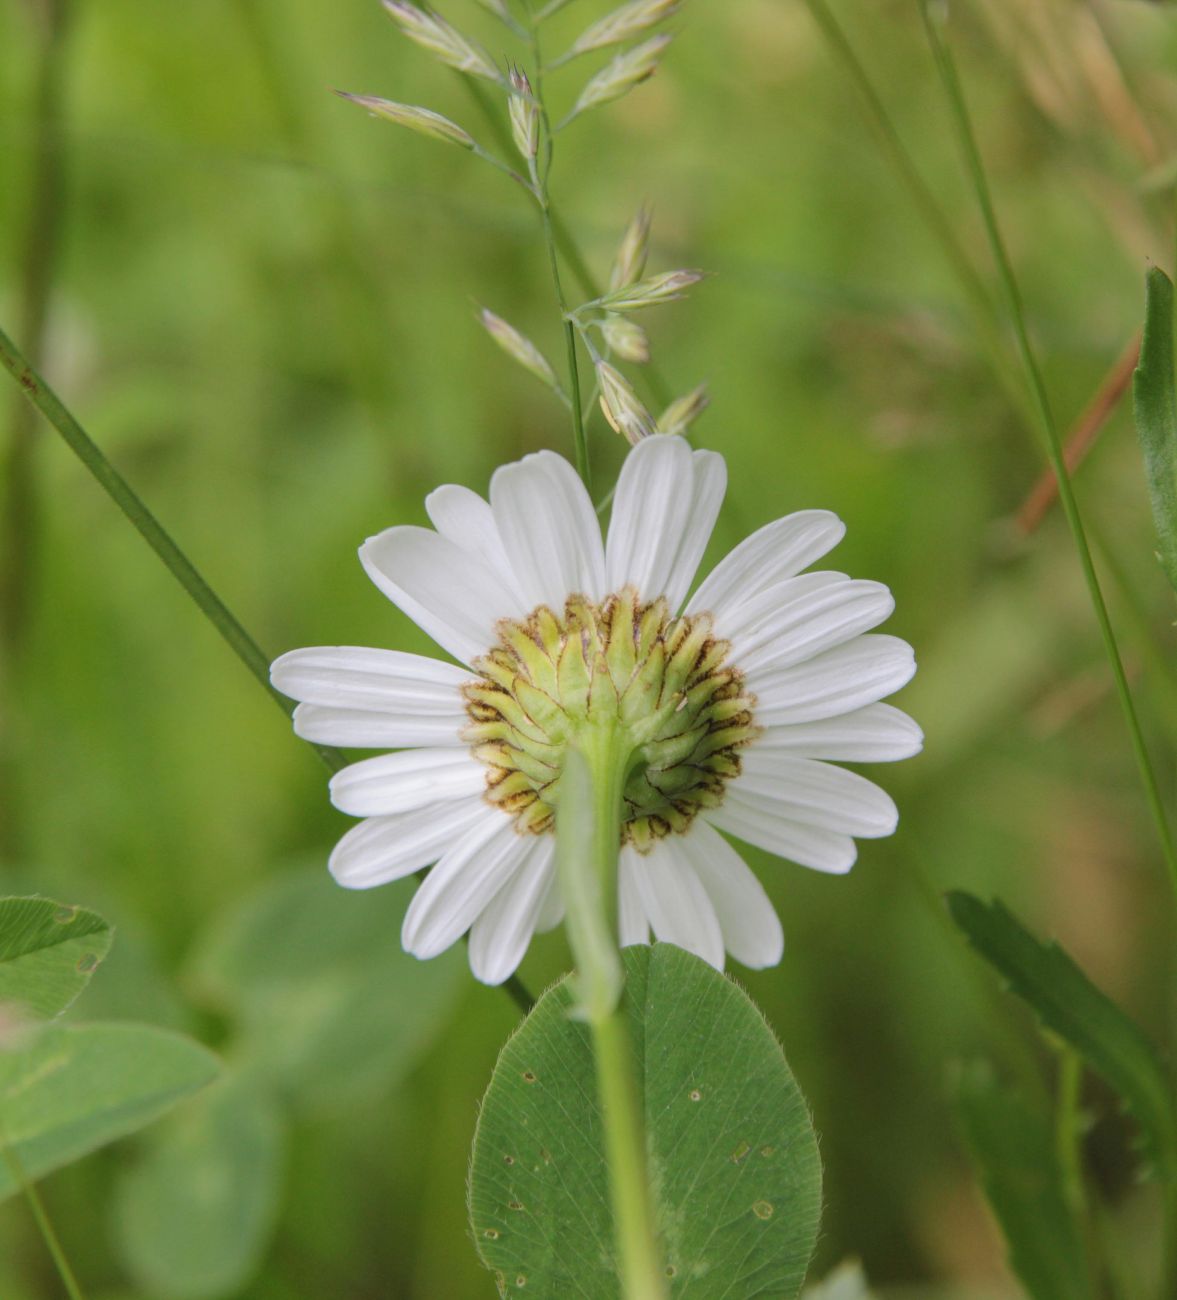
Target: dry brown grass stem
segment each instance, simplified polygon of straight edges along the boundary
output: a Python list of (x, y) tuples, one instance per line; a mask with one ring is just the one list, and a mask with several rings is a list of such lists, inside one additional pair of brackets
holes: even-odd
[[(1090, 450), (1129, 386), (1138, 361), (1141, 338), (1138, 330), (1105, 376), (1091, 399), (1069, 431), (1065, 440), (1064, 457), (1068, 472), (1073, 474)], [(1015, 516), (1016, 527), (1023, 536), (1029, 536), (1037, 530), (1057, 499), (1058, 483), (1053, 469), (1048, 468), (1042, 473)]]

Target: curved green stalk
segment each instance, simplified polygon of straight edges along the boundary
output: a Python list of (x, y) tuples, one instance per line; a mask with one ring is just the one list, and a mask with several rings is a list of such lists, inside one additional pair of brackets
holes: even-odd
[(1030, 342), (1019, 287), (1000, 229), (954, 61), (929, 12), (927, 0), (918, 0), (921, 15), (958, 138), (958, 142), (976, 195), (1015, 333), (1017, 348), (1044, 441), (1046, 454), (1058, 480), (1060, 501), (1073, 537), (1082, 571), (1110, 665), (1147, 802), (1175, 894), (1177, 890), (1177, 850), (1163, 805), (1158, 782), (1146, 745), (1068, 471), (1059, 431), (1050, 405), (1042, 374)]
[[(288, 717), (291, 711), (289, 701), (271, 685), (269, 678), (270, 660), (214, 591), (162, 525), (2, 329), (0, 332), (0, 363), (18, 383), (27, 397), (70, 447), (201, 610), (252, 675)], [(338, 770), (348, 762), (340, 750), (316, 744), (315, 750), (332, 771)]]

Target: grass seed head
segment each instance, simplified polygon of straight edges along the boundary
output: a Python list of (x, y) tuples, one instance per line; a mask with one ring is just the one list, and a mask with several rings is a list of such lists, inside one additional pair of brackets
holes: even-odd
[(620, 97), (652, 75), (672, 37), (661, 33), (618, 55), (588, 81), (583, 89), (566, 121), (570, 120), (591, 108), (610, 102)]
[(641, 31), (669, 17), (680, 8), (680, 0), (631, 0), (585, 30), (569, 50), (566, 59), (597, 49), (624, 42)]
[(478, 314), (479, 321), (490, 336), (505, 353), (551, 388), (559, 390), (559, 382), (552, 366), (534, 344), (528, 338), (502, 318), (485, 308), (481, 308)]
[(499, 84), (504, 82), (503, 75), (488, 53), (478, 44), (455, 28), (439, 14), (432, 10), (423, 9), (405, 0), (383, 0), (384, 7), (406, 36), (449, 66), (457, 70), (475, 75)]
[(705, 385), (700, 384), (688, 393), (674, 400), (658, 418), (656, 430), (660, 433), (685, 435), (688, 429), (710, 404), (710, 398)]
[(635, 322), (619, 314), (609, 313), (601, 324), (602, 336), (610, 350), (623, 360), (631, 363), (640, 364), (648, 363), (650, 356), (650, 349), (648, 337), (644, 329)]
[(621, 289), (637, 281), (643, 275), (646, 265), (652, 214), (648, 204), (643, 204), (627, 227), (614, 259), (610, 277), (610, 291)]
[(372, 96), (363, 96), (336, 91), (339, 96), (368, 110), (373, 116), (385, 119), (432, 137), (454, 143), (472, 151), (475, 147), (475, 141), (465, 130), (449, 119), (427, 108), (404, 104)]
[(630, 384), (618, 370), (607, 362), (599, 360), (595, 363), (600, 392), (600, 404), (605, 417), (613, 429), (634, 445), (655, 432), (655, 423), (650, 413), (638, 397)]

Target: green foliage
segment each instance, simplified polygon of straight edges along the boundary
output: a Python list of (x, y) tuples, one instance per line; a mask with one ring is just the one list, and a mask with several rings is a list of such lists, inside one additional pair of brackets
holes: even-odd
[(192, 976), (198, 988), (234, 1018), (238, 1032), (237, 1053), (242, 1063), (298, 1104), (339, 1106), (360, 1091), (389, 1088), (409, 1071), (445, 1025), (466, 976), (465, 955), (459, 950), (424, 964), (403, 952), (398, 935), (413, 882), (404, 882), (361, 894), (341, 890), (320, 867), (273, 879), (215, 926), (193, 960)]
[(980, 1065), (961, 1071), (955, 1090), (958, 1113), (987, 1197), (1007, 1242), (1011, 1266), (1033, 1300), (1085, 1300), (1093, 1295), (1082, 1231), (1067, 1201), (1050, 1122), (1015, 1093), (998, 1085), (987, 1066)]
[[(181, 1035), (144, 1026), (117, 1024), (47, 1027), (0, 1054), (0, 1112), (5, 1142), (27, 1178), (34, 1179), (144, 1125), (216, 1077), (219, 1065), (212, 1053)], [(0, 1162), (0, 1199), (19, 1190), (19, 1180), (10, 1162)]]
[(155, 1132), (143, 1159), (123, 1175), (117, 1187), (114, 1210), (117, 1237), (125, 1263), (144, 1294), (186, 1300), (223, 1295), (238, 1289), (255, 1269), (272, 1227), (278, 1204), (285, 1124), (282, 1110), (268, 1091), (242, 1076), (227, 1076)]
[(1057, 943), (1044, 944), (1026, 930), (999, 900), (986, 905), (966, 892), (954, 891), (947, 896), (951, 915), (976, 950), (1008, 981), (1010, 989), (1030, 1005), (1046, 1028), (1063, 1038), (1120, 1094), (1139, 1122), (1149, 1153), (1164, 1178), (1177, 1177), (1177, 1100), (1172, 1083), (1153, 1048), (1135, 1024), (1098, 989)]
[(1172, 584), (1177, 588), (1177, 401), (1174, 378), (1173, 284), (1159, 267), (1151, 267), (1146, 276), (1146, 314), (1139, 364), (1134, 374), (1133, 395), (1137, 431), (1144, 457), (1147, 481), (1160, 548), (1161, 561)]
[[(624, 998), (643, 1096), (658, 1214), (672, 1296), (679, 1300), (797, 1295), (813, 1248), (820, 1216), (821, 1169), (808, 1111), (776, 1040), (757, 1008), (733, 982), (673, 945), (625, 949), (627, 980)], [(568, 1018), (572, 1000), (567, 978), (546, 993), (503, 1051), (481, 1109), (470, 1175), (470, 1217), (476, 1245), (505, 1293), (525, 1286), (530, 1294), (606, 1299), (618, 1294), (608, 1187), (588, 1028)]]
[[(1172, 954), (1118, 719), (1098, 691), (1097, 646), (1057, 519), (1023, 542), (1002, 525), (1041, 469), (954, 279), (864, 118), (857, 88), (802, 6), (686, 3), (668, 63), (647, 86), (562, 135), (553, 181), (559, 208), (603, 283), (622, 227), (643, 195), (656, 210), (652, 266), (703, 265), (720, 273), (694, 306), (657, 312), (648, 323), (656, 363), (673, 393), (706, 376), (715, 402), (692, 436), (727, 456), (731, 485), (708, 562), (785, 510), (829, 506), (850, 525), (829, 566), (888, 581), (921, 670), (899, 702), (928, 729), (923, 757), (873, 774), (897, 796), (903, 824), (895, 840), (869, 842), (849, 879), (832, 880), (751, 855), (787, 926), (782, 968), (746, 976), (822, 1121), (826, 1212), (816, 1273), (851, 1252), (898, 1285), (972, 1277), (992, 1242), (980, 1200), (963, 1194), (942, 1081), (945, 1058), (975, 1056), (1000, 1036), (1002, 1004), (979, 993), (972, 955), (945, 939), (931, 898), (950, 885), (1001, 896), (1042, 934), (1049, 923), (1126, 972), (1160, 1042)], [(43, 371), (267, 652), (332, 640), (432, 653), (425, 636), (372, 592), (354, 557), (362, 537), (396, 523), (424, 523), (423, 495), (446, 481), (484, 490), (494, 466), (544, 446), (571, 452), (564, 413), (543, 387), (509, 367), (471, 317), (471, 297), (496, 307), (559, 366), (563, 343), (525, 194), (466, 154), (369, 120), (328, 92), (332, 85), (430, 104), (491, 142), (461, 80), (397, 37), (378, 1), (187, 5), (75, 4), (59, 90), (65, 243), (55, 271)], [(157, 1020), (153, 1003), (107, 998), (132, 936), (148, 958), (126, 980), (191, 995), (184, 954), (294, 851), (321, 864), (345, 823), (324, 798), (324, 769), (49, 430), (38, 445), (30, 632), (5, 694), (0, 823), (6, 892), (85, 900), (119, 923), (117, 948), (73, 1013)], [(1097, 32), (1073, 4), (952, 6), (958, 51), (1061, 422), (1083, 410), (1139, 323), (1142, 256), (1171, 269), (1170, 203), (1141, 193), (1140, 121), (1162, 160), (1173, 156), (1174, 24), (1152, 4), (1101, 5)], [(394, 1097), (303, 1120), (282, 1198), (283, 1228), (248, 1300), (480, 1297), (494, 1288), (465, 1239), (461, 1189), (475, 1110), (514, 1012), (506, 997), (468, 985), (439, 1049), (420, 1057)], [(1172, 591), (1157, 576), (1155, 528), (1140, 486), (1140, 450), (1121, 404), (1076, 479), (1085, 514), (1125, 577), (1114, 603), (1158, 755), (1172, 751)], [(914, 7), (841, 0), (833, 6), (945, 217), (991, 285), (934, 81)], [(0, 327), (20, 331), (18, 241), (28, 221), (38, 125), (35, 62), (44, 5), (0, 4)], [(117, 1287), (95, 1220), (132, 1145), (54, 1176), (49, 1208), (93, 1300)], [(24, 1205), (0, 1204), (0, 1297), (56, 1299)], [(545, 50), (558, 54), (616, 0), (577, 0), (556, 17)], [(537, 990), (568, 968), (567, 944), (555, 933), (536, 941), (521, 974)], [(472, 0), (437, 3), (497, 54), (508, 46)], [(595, 412), (589, 438), (602, 492), (624, 448)], [(1156, 1190), (1131, 1188), (1117, 1208), (1143, 1225)], [(1104, 1150), (1109, 1185), (1131, 1187), (1125, 1152)], [(588, 60), (552, 86), (571, 102)], [(1151, 1241), (1128, 1247), (1132, 1268), (1152, 1265)]]
[(9, 1003), (30, 1016), (48, 1019), (62, 1013), (76, 998), (108, 952), (113, 934), (107, 922), (94, 912), (37, 897), (0, 899), (0, 1004)]
[(130, 1271), (148, 1294), (186, 1299), (225, 1295), (249, 1280), (268, 1244), (280, 1197), (287, 1107), (339, 1109), (361, 1095), (390, 1090), (412, 1068), (444, 1028), (466, 975), (461, 951), (424, 964), (402, 952), (398, 937), (411, 882), (359, 895), (342, 890), (318, 867), (275, 878), (216, 922), (190, 962), (191, 981), (200, 994), (230, 1016), (234, 1025), (230, 1052), (239, 1069), (149, 1138), (144, 1158), (119, 1183), (114, 1213), (118, 1245)]

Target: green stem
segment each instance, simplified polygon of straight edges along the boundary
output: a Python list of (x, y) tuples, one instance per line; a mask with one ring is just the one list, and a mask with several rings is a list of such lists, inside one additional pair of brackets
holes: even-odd
[[(288, 716), (290, 704), (269, 682), (270, 661), (143, 502), (5, 333), (0, 329), (0, 363), (18, 383), (28, 399), (60, 435), (178, 581), (262, 687)], [(334, 771), (345, 765), (347, 760), (339, 750), (323, 746), (314, 746), (326, 765)]]
[(16, 1153), (8, 1143), (0, 1138), (4, 1156), (15, 1181), (21, 1188), (43, 1240), (70, 1300), (84, 1300), (84, 1295), (66, 1256), (47, 1211), (34, 1184), (29, 1180)]
[(1010, 368), (999, 319), (989, 292), (958, 240), (952, 225), (929, 185), (925, 182), (893, 123), (882, 100), (838, 20), (825, 0), (805, 0), (806, 5), (835, 57), (839, 59), (858, 90), (887, 158), (929, 231), (937, 242), (970, 303), (983, 345), (995, 374), (1010, 399), (1028, 420), (1032, 418), (1024, 388)]
[[(29, 176), (29, 192), (22, 233), (15, 259), (20, 272), (17, 320), (34, 364), (42, 364), (53, 275), (58, 256), (63, 209), (64, 159), (62, 116), (68, 12), (66, 0), (50, 0), (32, 8), (32, 16), (40, 26), (37, 74), (30, 114), (36, 125)], [(27, 617), (30, 568), (35, 537), (36, 505), (33, 459), (36, 433), (35, 414), (14, 394), (3, 479), (3, 535), (0, 541), (0, 634), (3, 638), (4, 657), (11, 663), (19, 653)]]
[[(30, 116), (35, 124), (23, 225), (15, 254), (19, 274), (16, 311), (19, 327), (36, 364), (40, 365), (44, 354), (54, 273), (58, 261), (64, 204), (65, 154), (62, 120), (69, 11), (66, 0), (48, 0), (40, 6), (29, 6), (30, 15), (39, 27), (36, 74)], [(37, 557), (38, 487), (35, 470), (37, 433), (35, 412), (13, 392), (8, 437), (0, 469), (0, 717), (11, 718), (21, 697), (17, 677), (26, 640), (32, 584)], [(0, 856), (15, 859), (21, 855), (21, 818), (9, 773), (13, 730), (10, 724), (0, 745)]]
[(576, 994), (579, 1014), (588, 1021), (592, 1035), (609, 1175), (616, 1248), (624, 1300), (665, 1300), (667, 1293), (647, 1164), (643, 1106), (636, 1078), (625, 1008), (621, 1000), (623, 974), (617, 946), (618, 875), (622, 793), (629, 759), (613, 725), (590, 726), (567, 751), (557, 816), (557, 858), (561, 887), (566, 901), (568, 934), (577, 968)]
[(1124, 716), (1147, 802), (1175, 894), (1177, 890), (1177, 851), (1164, 808), (1159, 786), (1145, 742), (1066, 465), (1061, 438), (1049, 402), (1042, 374), (1030, 343), (1019, 286), (1001, 234), (982, 161), (952, 56), (935, 25), (926, 0), (918, 0), (924, 26), (950, 109), (965, 163), (976, 195), (1014, 329), (1018, 353), (1026, 377), (1045, 444), (1046, 455), (1057, 477), (1060, 501), (1073, 538)]
[(624, 1011), (620, 1007), (605, 1018), (591, 1021), (596, 1061), (597, 1080), (604, 1119), (605, 1144), (609, 1167), (615, 1231), (625, 1300), (664, 1300), (668, 1294), (656, 1236), (646, 1157), (646, 1145), (642, 1109), (635, 1084), (632, 1054)]
[(1058, 1090), (1055, 1120), (1055, 1142), (1064, 1198), (1072, 1215), (1081, 1223), (1086, 1220), (1087, 1208), (1082, 1168), (1082, 1127), (1081, 1100), (1082, 1062), (1078, 1053), (1064, 1044), (1060, 1044)]

